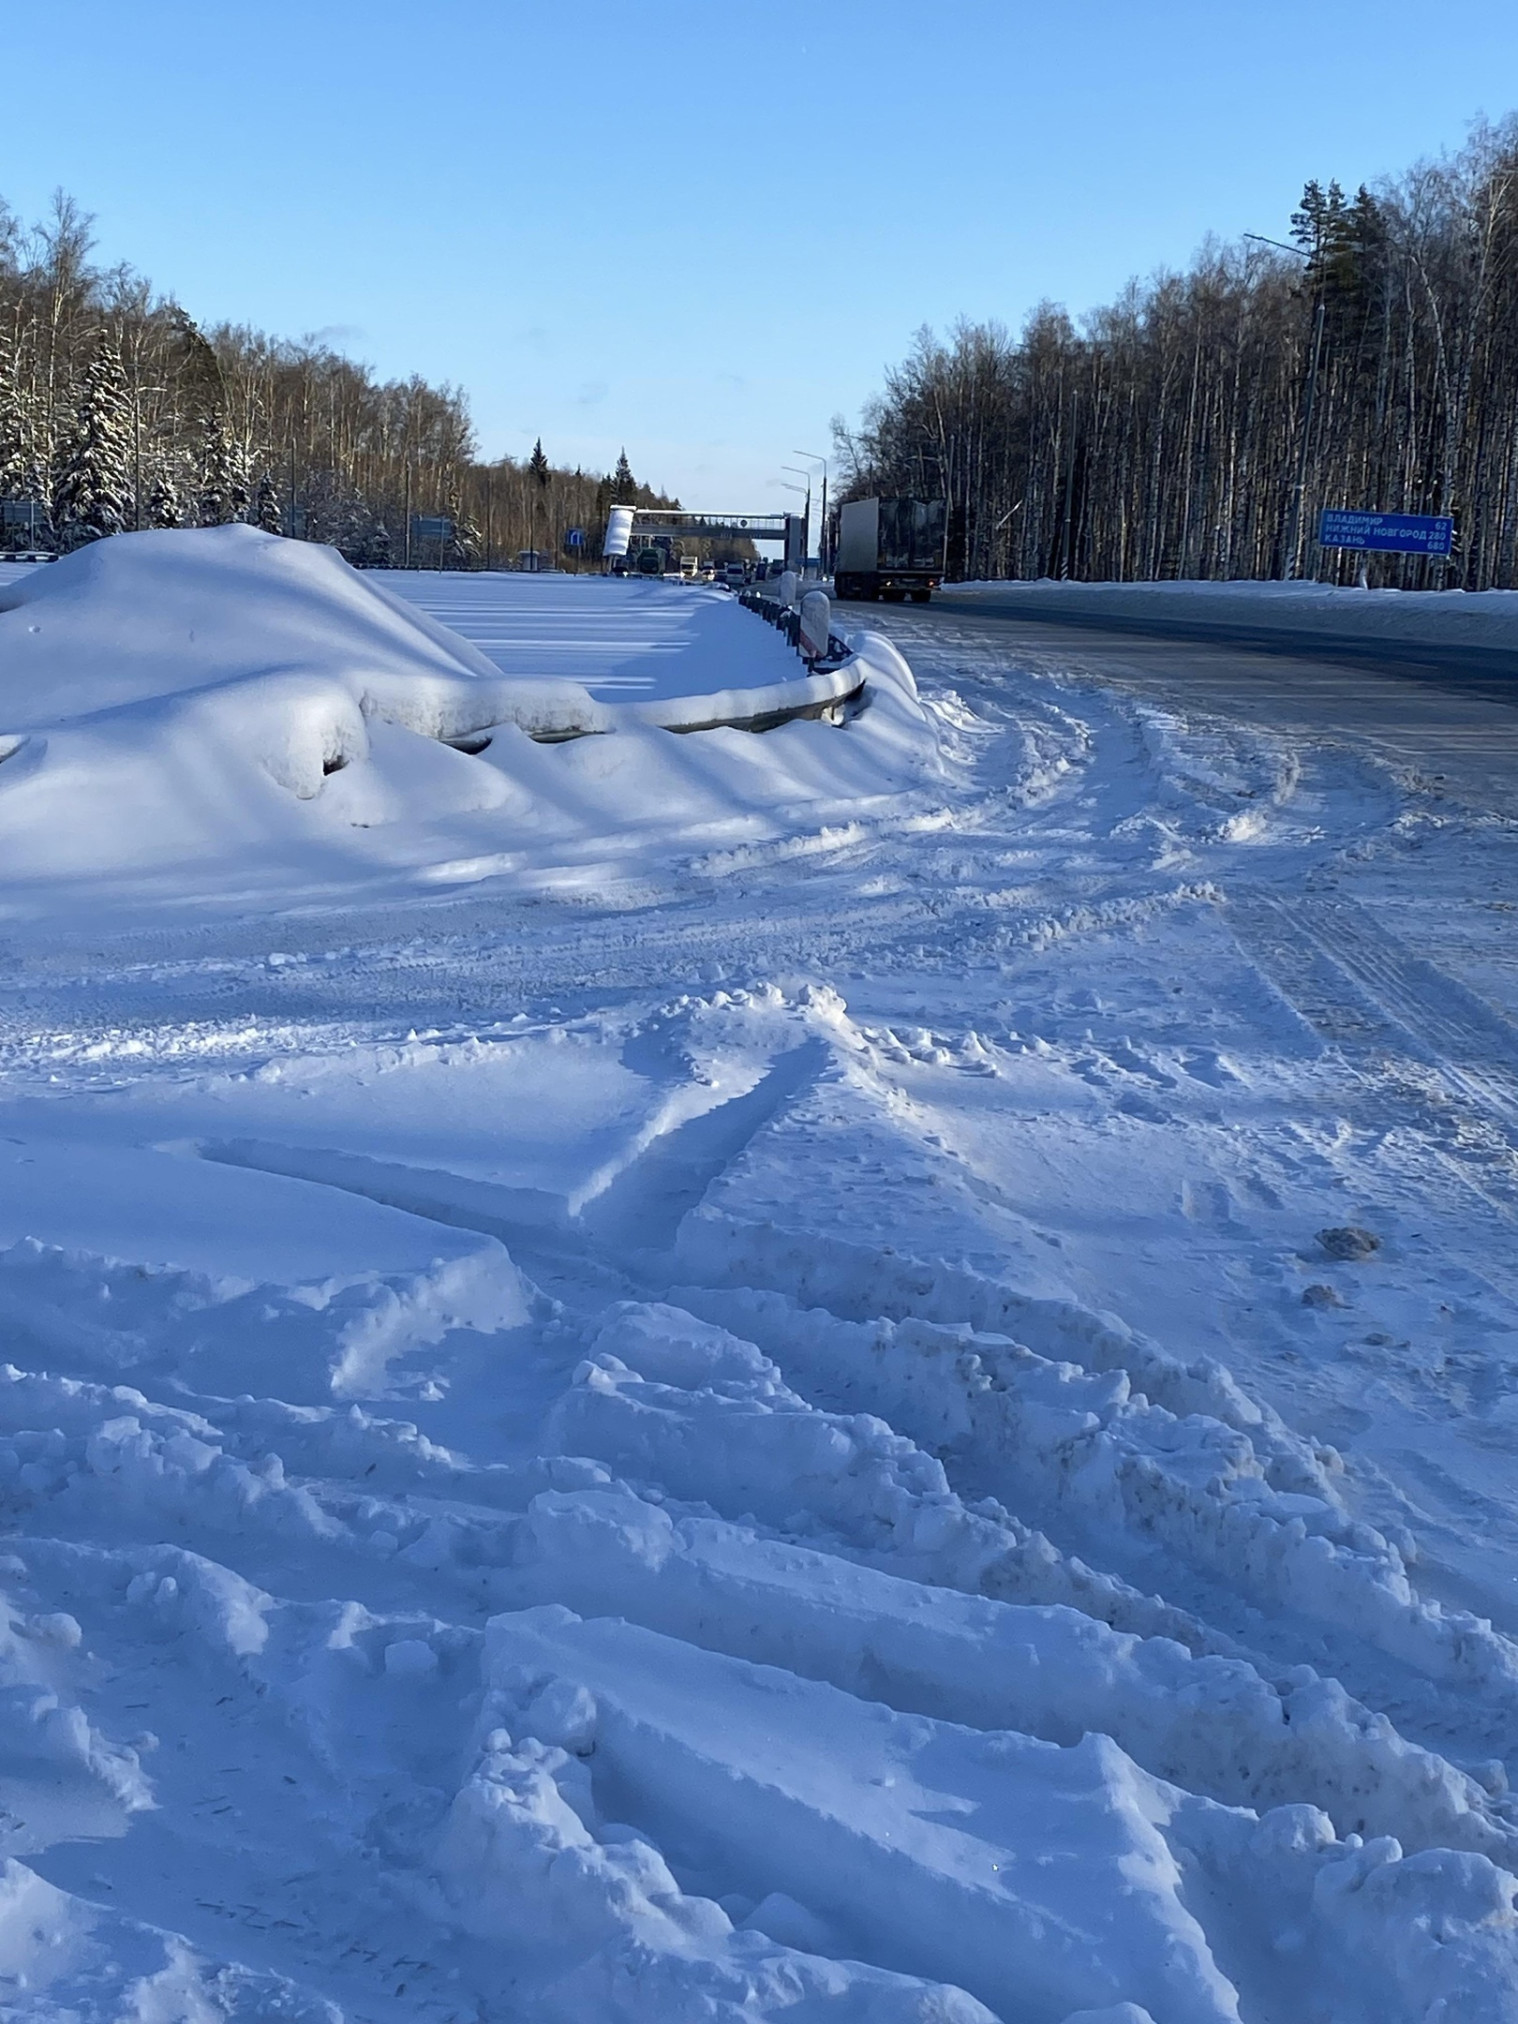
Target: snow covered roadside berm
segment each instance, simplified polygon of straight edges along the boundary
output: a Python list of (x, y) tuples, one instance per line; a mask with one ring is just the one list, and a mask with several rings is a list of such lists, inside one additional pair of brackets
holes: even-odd
[[(562, 674), (504, 673), (476, 647), (371, 575), (354, 572), (332, 550), (233, 527), (115, 537), (0, 585), (0, 858), (8, 885), (0, 909), (67, 882), (82, 906), (112, 887), (119, 898), (196, 899), (203, 890), (284, 896), (363, 881), (464, 883), (505, 870), (544, 869), (547, 854), (620, 854), (703, 828), (712, 842), (767, 832), (786, 806), (910, 788), (933, 765), (934, 743), (900, 663), (883, 647), (876, 720), (832, 754), (842, 768), (816, 765), (816, 734), (761, 745), (730, 731), (680, 743), (669, 731), (823, 705), (859, 688), (869, 664), (811, 675), (763, 628), (714, 594), (682, 693), (606, 702)], [(641, 587), (594, 583), (582, 591), (609, 609)], [(651, 587), (678, 608), (683, 593)]]
[(1040, 610), (1092, 619), (1161, 623), (1181, 634), (1188, 628), (1242, 628), (1257, 632), (1450, 649), (1463, 647), (1518, 653), (1518, 591), (1419, 592), (1363, 589), (1310, 582), (1184, 581), (1102, 583), (1012, 580), (951, 586), (950, 596), (967, 602), (1015, 600), (1019, 615), (1036, 617)]

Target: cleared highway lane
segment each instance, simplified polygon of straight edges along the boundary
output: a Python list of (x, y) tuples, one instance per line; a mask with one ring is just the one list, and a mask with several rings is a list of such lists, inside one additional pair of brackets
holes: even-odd
[(1445, 649), (1273, 638), (1239, 627), (1189, 622), (1184, 630), (1125, 622), (1122, 628), (1072, 615), (1030, 617), (1017, 592), (956, 592), (950, 589), (927, 610), (879, 605), (840, 605), (849, 621), (883, 631), (914, 661), (966, 654), (980, 673), (993, 664), (1099, 684), (1169, 707), (1360, 747), (1430, 780), (1448, 796), (1490, 812), (1518, 817), (1518, 657), (1480, 648)]

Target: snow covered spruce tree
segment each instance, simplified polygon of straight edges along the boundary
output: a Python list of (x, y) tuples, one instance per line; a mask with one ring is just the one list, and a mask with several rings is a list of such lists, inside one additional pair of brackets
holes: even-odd
[(611, 480), (608, 497), (611, 504), (638, 504), (639, 485), (633, 473), (624, 447), (620, 452), (616, 468)]
[(61, 546), (71, 549), (122, 531), (128, 523), (130, 495), (130, 447), (127, 420), (127, 389), (119, 355), (108, 339), (99, 340), (85, 376), (74, 432), (67, 448), (54, 490), (53, 520)]
[[(227, 524), (238, 516), (235, 505), (236, 485), (232, 452), (222, 413), (218, 406), (212, 406), (204, 414), (201, 436), (201, 468), (199, 492), (199, 524), (204, 527)], [(242, 501), (246, 504), (246, 487), (241, 489)]]
[(253, 524), (262, 531), (279, 535), (283, 530), (282, 516), (279, 489), (271, 473), (266, 470), (260, 475), (255, 494)]
[(146, 506), (146, 516), (149, 527), (157, 530), (178, 529), (184, 525), (183, 509), (173, 475), (167, 466), (160, 465), (155, 475)]
[(19, 377), (15, 352), (0, 342), (0, 500), (12, 501), (33, 509), (26, 517), (17, 516), (0, 529), (0, 546), (32, 546), (43, 537), (48, 488), (44, 474), (29, 449), (36, 435)]
[(14, 497), (20, 492), (25, 470), (25, 432), (22, 413), (22, 399), (14, 347), (0, 344), (0, 498)]

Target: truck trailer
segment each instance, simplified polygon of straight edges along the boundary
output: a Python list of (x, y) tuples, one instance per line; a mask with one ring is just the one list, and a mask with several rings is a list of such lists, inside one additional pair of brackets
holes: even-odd
[(926, 603), (943, 578), (946, 548), (947, 510), (944, 500), (925, 501), (908, 498), (870, 498), (846, 503), (840, 508), (834, 578), (836, 596), (841, 599), (900, 601), (907, 598)]

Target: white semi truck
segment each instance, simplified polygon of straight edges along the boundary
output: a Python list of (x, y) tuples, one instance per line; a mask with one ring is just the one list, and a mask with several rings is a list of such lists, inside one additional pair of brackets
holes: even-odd
[(842, 600), (928, 601), (943, 577), (946, 549), (947, 515), (946, 502), (880, 497), (847, 502), (840, 508), (834, 573), (835, 595)]

